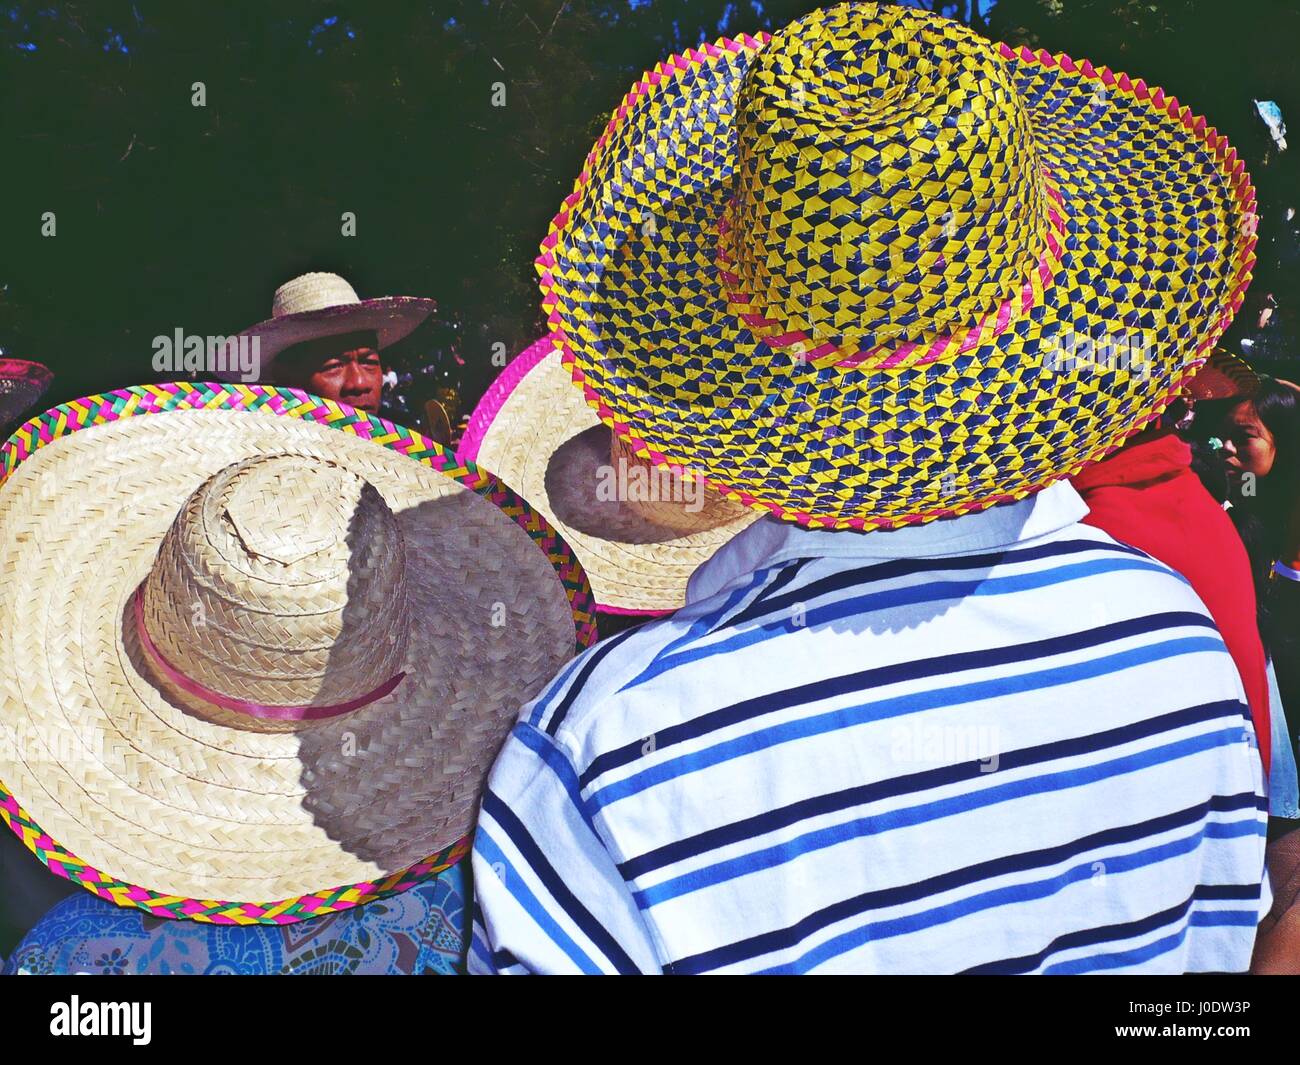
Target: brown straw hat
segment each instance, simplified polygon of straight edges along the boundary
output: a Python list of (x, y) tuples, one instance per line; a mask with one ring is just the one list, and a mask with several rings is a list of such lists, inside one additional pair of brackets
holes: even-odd
[(633, 455), (583, 401), (550, 338), (542, 338), (516, 357), (495, 381), (472, 414), (460, 447), (461, 456), (494, 472), (540, 510), (574, 548), (591, 582), (599, 611), (621, 614), (661, 614), (683, 606), (687, 581), (695, 568), (760, 515), (696, 483), (688, 482)]
[[(351, 284), (337, 274), (324, 272), (302, 274), (280, 286), (273, 297), (272, 317), (242, 331), (235, 337), (258, 337), (263, 379), (269, 380), (269, 368), (275, 357), (286, 349), (311, 340), (357, 331), (372, 330), (378, 334), (379, 349), (383, 350), (406, 337), (434, 312), (437, 303), (432, 299), (402, 296), (393, 296), (361, 300)], [(240, 372), (236, 361), (231, 360), (232, 369), (215, 374), (221, 380), (238, 380)]]
[(50, 869), (111, 900), (162, 915), (230, 923), (286, 923), (400, 891), (450, 865), (466, 850), (482, 779), (516, 713), (592, 635), (589, 595), (579, 565), (546, 523), (499, 483), (415, 433), (293, 389), (178, 383), (130, 389), (68, 403), (28, 422), (5, 444), (0, 492), (0, 815)]
[(1186, 386), (1187, 393), (1192, 400), (1208, 401), (1251, 396), (1258, 390), (1259, 377), (1240, 356), (1221, 348), (1216, 348), (1204, 364)]

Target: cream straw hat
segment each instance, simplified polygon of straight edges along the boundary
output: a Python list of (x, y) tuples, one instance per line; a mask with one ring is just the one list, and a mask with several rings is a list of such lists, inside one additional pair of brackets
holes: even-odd
[(586, 581), (569, 551), (538, 516), (499, 483), (413, 432), (296, 390), (178, 383), (124, 390), (63, 405), (23, 425), (4, 447), (0, 511), (0, 816), (52, 870), (115, 902), (162, 915), (231, 923), (286, 923), (403, 890), (464, 854), (484, 774), (518, 711), (593, 634)]
[(472, 414), (460, 447), (460, 455), (497, 474), (543, 513), (573, 547), (589, 577), (599, 611), (622, 614), (661, 614), (683, 606), (687, 580), (696, 567), (760, 515), (747, 507), (665, 473), (631, 454), (583, 401), (550, 338), (542, 338), (515, 358), (494, 382)]
[[(312, 272), (297, 277), (278, 287), (273, 298), (272, 317), (239, 333), (237, 337), (260, 337), (259, 352), (264, 379), (269, 380), (268, 369), (276, 356), (287, 348), (314, 339), (365, 330), (377, 331), (380, 351), (406, 337), (435, 311), (437, 303), (431, 299), (403, 296), (394, 296), (361, 300), (351, 284), (337, 274), (325, 272)], [(223, 380), (237, 380), (240, 372), (237, 368), (216, 375)]]

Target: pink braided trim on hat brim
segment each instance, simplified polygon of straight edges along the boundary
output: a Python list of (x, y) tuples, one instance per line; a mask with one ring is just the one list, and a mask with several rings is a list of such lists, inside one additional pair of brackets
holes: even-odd
[[(1015, 316), (1028, 314), (1035, 302), (1034, 277), (1045, 292), (1054, 284), (1067, 235), (1063, 216), (1064, 200), (1046, 168), (1042, 175), (1047, 195), (1049, 224), (1046, 235), (1046, 246), (1021, 289), (975, 320), (973, 324), (921, 341), (879, 343), (865, 347), (846, 336), (818, 342), (804, 330), (786, 330), (781, 323), (756, 310), (757, 302), (740, 288), (740, 279), (731, 269), (730, 256), (721, 241), (717, 248), (717, 265), (720, 278), (736, 316), (775, 350), (802, 352), (802, 357), (818, 366), (832, 356), (834, 365), (848, 370), (873, 359), (872, 369), (892, 369), (910, 359), (912, 368), (924, 367), (947, 357), (961, 355), (1008, 332)], [(732, 227), (725, 214), (719, 221), (719, 231), (725, 235)]]
[(461, 458), (472, 462), (476, 461), (486, 435), (503, 406), (518, 385), (530, 371), (558, 346), (553, 336), (547, 335), (537, 340), (518, 354), (496, 377), (480, 399), (469, 419), (458, 449)]
[(596, 612), (602, 614), (651, 618), (665, 617), (675, 612), (671, 609), (659, 610), (639, 608), (631, 608), (603, 605), (598, 602), (595, 608)]
[(0, 359), (0, 378), (25, 381), (44, 388), (52, 382), (54, 375), (49, 368), (38, 362), (16, 358), (6, 357)]
[[(465, 461), (476, 462), (486, 436), (500, 411), (520, 383), (559, 346), (553, 335), (547, 335), (534, 342), (518, 354), (500, 373), (485, 392), (470, 417), (459, 448), (459, 454)], [(594, 600), (594, 610), (601, 614), (650, 618), (662, 617), (674, 612), (669, 609), (661, 610), (612, 606)]]

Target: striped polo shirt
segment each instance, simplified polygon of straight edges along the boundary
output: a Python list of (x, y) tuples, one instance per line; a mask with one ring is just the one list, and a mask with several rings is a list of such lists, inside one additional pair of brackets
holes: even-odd
[(764, 519), (742, 532), (694, 575), (683, 610), (600, 643), (570, 663), (522, 713), (489, 778), (473, 851), (476, 913), (469, 963), (471, 972), (665, 973), (1244, 971), (1270, 894), (1263, 880), (1266, 807), (1261, 770), (1238, 673), (1203, 605), (1181, 575), (1079, 521), (1087, 507), (1064, 481), (1024, 501), (956, 519), (890, 532), (821, 532)]

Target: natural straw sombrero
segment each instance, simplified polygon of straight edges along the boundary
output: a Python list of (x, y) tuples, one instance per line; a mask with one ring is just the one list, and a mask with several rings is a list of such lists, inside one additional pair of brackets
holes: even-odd
[(705, 477), (723, 493), (792, 521), (830, 528), (885, 528), (968, 512), (1023, 497), (1111, 452), (1161, 411), (1211, 348), (1239, 305), (1254, 261), (1254, 194), (1242, 164), (1221, 135), (1162, 90), (1068, 57), (992, 44), (957, 23), (918, 10), (850, 3), (812, 13), (772, 37), (723, 40), (662, 62), (637, 83), (611, 118), (543, 244), (538, 264), (548, 321), (587, 400), (637, 455)]
[(4, 446), (0, 501), (0, 816), (52, 870), (121, 905), (137, 905), (154, 914), (228, 923), (286, 923), (405, 889), (456, 861), (465, 851), (483, 775), (518, 710), (593, 633), (589, 589), (575, 559), (539, 516), (495, 479), (408, 430), (298, 391), (255, 386), (179, 383), (127, 389), (62, 405), (24, 424)]
[(53, 380), (53, 373), (41, 363), (12, 358), (0, 358), (0, 428), (6, 427), (17, 420), (32, 407), (48, 389)]
[(598, 610), (621, 614), (659, 614), (682, 607), (689, 575), (731, 537), (758, 517), (754, 511), (699, 486), (668, 477), (627, 453), (576, 391), (551, 338), (542, 338), (512, 360), (492, 384), (472, 414), (460, 446), (461, 456), (493, 472), (543, 513), (575, 551), (591, 582)]
[[(310, 340), (370, 329), (378, 333), (379, 350), (383, 350), (406, 337), (434, 312), (437, 303), (432, 299), (404, 296), (393, 296), (361, 300), (350, 283), (334, 273), (313, 272), (298, 276), (280, 286), (273, 296), (272, 317), (240, 332), (236, 337), (258, 337), (263, 376), (269, 379), (267, 372), (274, 359), (285, 349)], [(236, 368), (216, 375), (223, 380), (237, 380), (240, 371)]]

